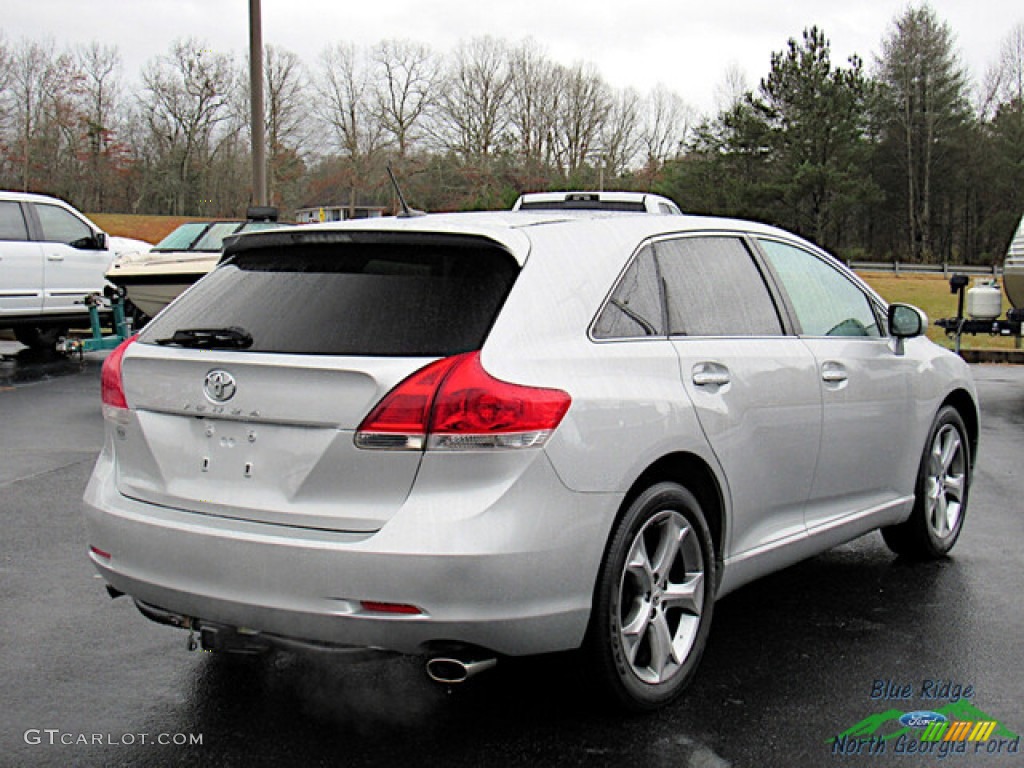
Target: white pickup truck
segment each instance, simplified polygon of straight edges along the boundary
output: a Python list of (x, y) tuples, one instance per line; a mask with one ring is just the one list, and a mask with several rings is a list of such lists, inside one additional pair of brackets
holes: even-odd
[(110, 248), (108, 236), (75, 208), (56, 198), (34, 194), (0, 191), (0, 329), (11, 329), (20, 342), (34, 349), (54, 348), (58, 338), (67, 334), (70, 326), (88, 326), (88, 310), (81, 302), (85, 295), (102, 291), (107, 283), (104, 276), (115, 254)]

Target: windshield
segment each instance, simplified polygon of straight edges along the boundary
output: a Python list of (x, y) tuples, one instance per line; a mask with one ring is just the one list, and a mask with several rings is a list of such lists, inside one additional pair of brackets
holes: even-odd
[(246, 221), (238, 231), (238, 233), (258, 231), (277, 228), (288, 225), (275, 221)]
[(151, 251), (174, 251), (189, 250), (192, 245), (210, 225), (209, 222), (190, 222), (181, 225), (169, 234), (153, 247)]
[(190, 250), (198, 251), (217, 252), (223, 249), (223, 239), (232, 234), (239, 229), (242, 222), (234, 221), (229, 222), (217, 222), (211, 225), (198, 241), (194, 244)]

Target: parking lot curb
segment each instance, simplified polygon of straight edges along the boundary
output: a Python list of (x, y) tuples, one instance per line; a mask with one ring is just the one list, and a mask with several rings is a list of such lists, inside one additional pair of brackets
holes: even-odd
[(1024, 350), (990, 349), (982, 349), (978, 350), (968, 349), (962, 349), (959, 354), (966, 362), (973, 363), (1024, 364)]

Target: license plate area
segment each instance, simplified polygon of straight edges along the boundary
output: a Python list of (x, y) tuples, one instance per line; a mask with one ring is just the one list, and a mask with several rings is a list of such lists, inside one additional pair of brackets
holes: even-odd
[(213, 478), (225, 480), (235, 479), (252, 480), (257, 472), (259, 452), (267, 453), (265, 447), (260, 445), (261, 437), (264, 444), (269, 437), (257, 426), (237, 422), (201, 419), (196, 422), (201, 434), (199, 441), (201, 447), (198, 468), (199, 473)]

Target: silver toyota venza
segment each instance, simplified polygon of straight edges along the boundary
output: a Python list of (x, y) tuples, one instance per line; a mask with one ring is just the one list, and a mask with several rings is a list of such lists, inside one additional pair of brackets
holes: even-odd
[(634, 709), (653, 709), (677, 697), (692, 677), (706, 642), (715, 600), (751, 580), (878, 528), (894, 552), (919, 559), (945, 556), (961, 533), (978, 437), (976, 394), (967, 365), (923, 336), (928, 318), (910, 305), (887, 305), (861, 281), (820, 249), (782, 230), (748, 222), (687, 216), (577, 211), (508, 211), (359, 221), (243, 235), (228, 245), (219, 266), (107, 359), (101, 378), (106, 440), (84, 499), (91, 559), (115, 596), (124, 592), (148, 618), (191, 630), (208, 649), (247, 650), (282, 644), (421, 654), (436, 680), (458, 681), (497, 658), (575, 649), (612, 700)]

